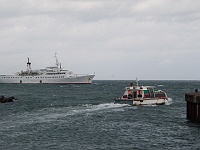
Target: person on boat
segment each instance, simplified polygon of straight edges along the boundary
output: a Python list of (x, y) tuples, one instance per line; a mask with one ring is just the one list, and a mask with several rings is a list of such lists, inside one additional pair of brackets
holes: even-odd
[(133, 83), (130, 83), (130, 89), (133, 89), (134, 86)]
[(133, 95), (132, 97), (132, 94), (128, 94), (128, 99), (132, 99)]
[(128, 98), (128, 96), (127, 95), (123, 95), (123, 98)]

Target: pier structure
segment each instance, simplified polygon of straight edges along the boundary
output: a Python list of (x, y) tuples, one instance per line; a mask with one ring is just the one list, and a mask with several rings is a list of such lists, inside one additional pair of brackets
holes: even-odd
[(198, 89), (195, 89), (195, 92), (190, 93), (186, 93), (185, 95), (185, 99), (187, 103), (187, 119), (191, 121), (191, 122), (195, 122), (200, 123), (200, 92), (198, 92)]

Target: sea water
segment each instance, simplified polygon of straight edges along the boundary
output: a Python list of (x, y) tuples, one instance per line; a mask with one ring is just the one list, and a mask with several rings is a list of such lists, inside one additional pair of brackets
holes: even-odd
[(11, 103), (0, 103), (0, 149), (22, 150), (23, 149), (51, 149), (72, 150), (85, 149), (92, 150), (96, 149), (103, 150), (114, 150), (119, 149), (123, 150), (136, 149), (149, 149), (156, 150), (165, 149), (174, 150), (179, 149), (184, 150), (192, 149), (196, 150), (200, 149), (200, 124), (192, 123), (186, 119), (186, 108), (185, 93), (193, 91), (200, 88), (200, 81), (140, 81), (139, 84), (143, 85), (158, 86), (158, 88), (166, 92), (171, 99), (169, 103), (165, 105), (137, 106), (131, 106), (123, 104), (114, 104), (114, 98), (122, 96), (125, 87), (135, 81), (95, 81), (90, 85), (82, 85), (40, 84), (0, 84), (0, 94), (6, 96), (14, 96), (18, 100)]

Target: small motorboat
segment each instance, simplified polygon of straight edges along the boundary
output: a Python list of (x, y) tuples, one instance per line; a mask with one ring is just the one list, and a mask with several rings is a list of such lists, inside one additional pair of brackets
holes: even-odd
[(164, 91), (160, 90), (154, 86), (139, 86), (138, 84), (138, 80), (136, 79), (137, 84), (135, 87), (132, 82), (130, 85), (130, 86), (125, 88), (125, 91), (122, 97), (118, 98), (115, 99), (115, 104), (123, 104), (136, 105), (162, 105), (167, 103), (169, 98), (168, 97), (166, 93)]

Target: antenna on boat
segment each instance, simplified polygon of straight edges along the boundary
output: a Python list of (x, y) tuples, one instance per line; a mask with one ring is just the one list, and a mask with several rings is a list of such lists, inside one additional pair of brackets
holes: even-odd
[(136, 84), (138, 88), (138, 83), (139, 81), (136, 77)]
[(55, 56), (54, 56), (56, 60), (56, 65), (58, 68), (59, 64), (57, 54), (55, 51)]

